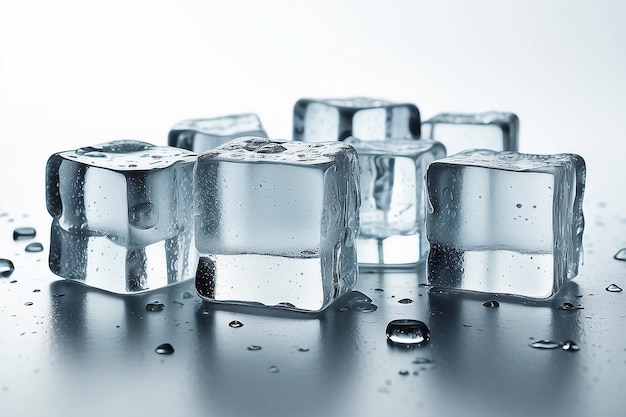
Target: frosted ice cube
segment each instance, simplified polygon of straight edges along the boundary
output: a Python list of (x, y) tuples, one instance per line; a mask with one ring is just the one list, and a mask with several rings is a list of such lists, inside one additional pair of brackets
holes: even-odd
[[(191, 246), (193, 240), (192, 209), (193, 166), (197, 155), (189, 151), (172, 147), (158, 147), (145, 142), (122, 140), (56, 153), (49, 158), (46, 168), (46, 195), (48, 212), (54, 219), (52, 236), (66, 236), (55, 240), (60, 246), (50, 248), (50, 267), (53, 272), (70, 279), (79, 279), (89, 284), (113, 291), (132, 291), (156, 287), (155, 282), (162, 280), (175, 281), (190, 277), (189, 258), (194, 256), (195, 250)], [(113, 270), (114, 266), (103, 267), (107, 259), (124, 258), (121, 254), (146, 252), (150, 264), (167, 262), (168, 273), (151, 281), (147, 272), (145, 281), (130, 285), (132, 268), (125, 275)], [(90, 250), (96, 247), (107, 248), (96, 254), (89, 253), (81, 254), (78, 242), (76, 252), (72, 252), (71, 236), (77, 241), (85, 240)], [(168, 253), (168, 245), (177, 247), (176, 253)], [(123, 281), (101, 285), (100, 280)], [(156, 244), (162, 245), (160, 250), (150, 249)], [(161, 271), (148, 265), (147, 270)], [(83, 276), (77, 271), (82, 271), (91, 275)], [(176, 270), (176, 277), (169, 272)]]
[(498, 112), (492, 111), (481, 113), (441, 113), (423, 122), (422, 127), (422, 137), (433, 139), (442, 142), (445, 146), (449, 155), (468, 149), (488, 149), (498, 151), (518, 151), (519, 118), (512, 112)]
[(586, 170), (583, 158), (575, 154), (534, 155), (486, 150), (470, 150), (432, 162), (426, 172), (429, 209), (427, 213), (427, 235), (430, 246), (428, 258), (428, 279), (433, 286), (494, 293), (504, 293), (536, 298), (547, 298), (553, 295), (570, 279), (577, 275), (582, 256), (582, 237), (584, 226), (582, 206)]
[(360, 266), (383, 267), (398, 267), (415, 265), (426, 255), (428, 248), (425, 231), (425, 183), (424, 178), (428, 165), (433, 161), (446, 156), (446, 150), (441, 143), (430, 140), (406, 140), (390, 139), (382, 141), (363, 141), (349, 137), (346, 142), (357, 149), (361, 171), (361, 188), (362, 202), (360, 210), (360, 228), (358, 240), (358, 261)]
[(358, 231), (360, 198), (357, 154), (351, 146), (337, 142), (312, 144), (245, 136), (200, 155), (194, 174), (195, 238), (197, 248), (202, 256), (196, 277), (196, 286), (199, 294), (206, 299), (216, 301), (278, 305), (305, 310), (321, 310), (339, 296), (354, 287), (358, 273), (355, 240)]
[(418, 109), (414, 104), (404, 103), (394, 103), (389, 101), (370, 98), (356, 97), (354, 98), (320, 99), (312, 99), (304, 98), (297, 101), (294, 107), (293, 118), (293, 139), (298, 141), (313, 142), (343, 140), (351, 136), (364, 140), (381, 140), (387, 138), (395, 138), (418, 137), (420, 133), (420, 114)]
[(184, 120), (173, 126), (168, 135), (168, 145), (181, 148), (200, 153), (212, 149), (233, 139), (244, 136), (268, 137), (258, 116), (253, 113), (245, 113), (209, 118)]

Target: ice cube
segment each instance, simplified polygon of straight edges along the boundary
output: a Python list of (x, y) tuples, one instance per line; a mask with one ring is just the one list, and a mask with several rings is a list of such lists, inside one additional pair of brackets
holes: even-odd
[(320, 99), (303, 98), (297, 101), (294, 107), (293, 118), (293, 139), (299, 141), (312, 142), (344, 140), (348, 137), (352, 136), (362, 140), (382, 140), (388, 138), (397, 138), (416, 137), (420, 136), (420, 114), (418, 109), (414, 104), (404, 103), (394, 103), (389, 101), (370, 98), (356, 97), (354, 98)]
[(481, 113), (441, 113), (423, 122), (422, 127), (422, 137), (433, 139), (441, 142), (446, 146), (448, 156), (467, 149), (488, 149), (498, 151), (518, 151), (519, 118), (512, 112), (498, 112), (492, 111)]
[[(172, 147), (158, 147), (148, 143), (130, 140), (120, 140), (53, 154), (49, 159), (46, 168), (46, 193), (48, 213), (54, 218), (52, 236), (57, 245), (50, 248), (50, 268), (54, 273), (67, 278), (81, 280), (90, 285), (117, 292), (132, 292), (159, 286), (164, 282), (175, 282), (194, 275), (189, 264), (195, 253), (193, 247), (192, 207), (193, 165), (198, 155), (189, 151)], [(140, 262), (147, 265), (139, 284), (129, 284), (139, 267), (104, 265), (117, 259), (126, 259), (126, 252), (147, 258)], [(167, 264), (167, 274), (163, 274), (164, 269), (149, 265)], [(99, 252), (93, 248), (105, 248)], [(131, 263), (134, 255), (128, 255)], [(177, 249), (170, 253), (172, 246)]]
[(199, 153), (212, 149), (233, 139), (243, 136), (254, 136), (267, 138), (267, 135), (258, 116), (253, 113), (244, 113), (211, 118), (195, 119), (191, 119), (182, 121), (173, 126), (168, 135), (168, 144), (171, 146), (182, 148)]
[(196, 290), (205, 299), (221, 302), (252, 303), (315, 311), (325, 308), (335, 299), (354, 287), (358, 274), (356, 251), (354, 243), (358, 230), (360, 197), (357, 153), (351, 146), (337, 142), (313, 144), (244, 136), (199, 156), (194, 175), (195, 241), (201, 256), (196, 277)]
[(584, 159), (576, 154), (535, 155), (485, 150), (469, 150), (435, 161), (429, 167), (426, 175), (429, 207), (426, 220), (427, 236), (430, 246), (428, 258), (428, 279), (432, 286), (493, 293), (503, 293), (535, 298), (547, 298), (555, 294), (567, 281), (577, 275), (582, 256), (582, 239), (584, 224), (582, 205), (586, 171)]
[(446, 156), (446, 150), (441, 143), (430, 140), (390, 139), (382, 141), (363, 141), (349, 137), (346, 142), (357, 149), (361, 171), (361, 188), (362, 202), (360, 210), (360, 229), (357, 243), (359, 265), (367, 267), (398, 267), (415, 265), (426, 256), (428, 248), (425, 231), (425, 183), (424, 178), (428, 165), (433, 161)]

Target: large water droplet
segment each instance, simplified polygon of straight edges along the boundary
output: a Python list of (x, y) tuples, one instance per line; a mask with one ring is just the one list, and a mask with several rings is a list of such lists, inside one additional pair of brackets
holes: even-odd
[(138, 229), (144, 230), (152, 228), (158, 223), (159, 218), (159, 214), (156, 206), (149, 202), (145, 202), (136, 205), (129, 209), (129, 223)]
[(146, 310), (152, 312), (159, 312), (164, 310), (165, 309), (165, 305), (162, 303), (158, 301), (153, 301), (153, 302), (146, 304)]
[(606, 286), (606, 291), (611, 292), (621, 292), (622, 290), (623, 289), (615, 284), (610, 284), (607, 288)]
[(234, 320), (230, 322), (229, 325), (231, 328), (239, 328), (244, 326), (245, 325), (241, 322), (237, 320)]
[(258, 351), (262, 349), (263, 348), (259, 345), (249, 345), (247, 348), (247, 350), (252, 351)]
[(546, 340), (540, 340), (534, 342), (530, 344), (530, 348), (531, 347), (539, 349), (556, 349), (562, 346), (558, 343), (552, 341)]
[(22, 227), (14, 229), (13, 234), (13, 239), (17, 241), (18, 240), (25, 240), (34, 238), (36, 235), (36, 231), (34, 228), (30, 227)]
[(43, 250), (43, 246), (41, 243), (37, 242), (34, 242), (29, 244), (25, 247), (25, 251), (31, 253), (42, 252)]
[(173, 346), (169, 343), (166, 343), (159, 345), (155, 350), (156, 353), (161, 354), (173, 354), (175, 350)]
[(568, 351), (575, 352), (580, 350), (580, 348), (575, 342), (571, 341), (565, 341), (561, 346), (562, 350)]
[(4, 278), (8, 278), (13, 273), (15, 269), (14, 265), (11, 260), (0, 258), (0, 277)]
[(409, 298), (405, 298), (398, 300), (398, 303), (403, 304), (408, 304), (413, 303), (413, 300)]
[(500, 305), (498, 301), (494, 300), (491, 300), (484, 302), (482, 305), (489, 308), (498, 308)]
[(389, 322), (386, 329), (386, 335), (389, 343), (390, 342), (397, 345), (403, 345), (407, 347), (416, 346), (426, 343), (430, 340), (430, 331), (426, 324), (418, 320), (410, 319), (397, 319)]
[(626, 248), (622, 248), (624, 249), (620, 249), (614, 256), (614, 259), (622, 261), (626, 261)]

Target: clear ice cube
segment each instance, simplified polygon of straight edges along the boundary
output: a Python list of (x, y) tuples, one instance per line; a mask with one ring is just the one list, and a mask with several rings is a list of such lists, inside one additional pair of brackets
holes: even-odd
[(253, 113), (244, 113), (210, 118), (194, 119), (184, 120), (173, 126), (168, 135), (168, 143), (170, 146), (177, 147), (193, 151), (199, 153), (212, 149), (233, 139), (244, 136), (268, 137), (258, 116)]
[(48, 160), (46, 168), (46, 195), (48, 211), (53, 218), (49, 264), (55, 274), (114, 292), (133, 292), (153, 288), (192, 277), (196, 253), (193, 247), (192, 207), (193, 165), (198, 155), (189, 151), (172, 147), (158, 147), (148, 143), (130, 140), (120, 140), (53, 154)]
[(360, 229), (357, 244), (359, 265), (367, 267), (401, 267), (414, 265), (424, 258), (428, 249), (425, 231), (425, 183), (424, 178), (428, 165), (433, 161), (447, 156), (443, 144), (432, 140), (390, 139), (382, 141), (363, 141), (349, 137), (345, 142), (353, 146), (357, 150), (361, 172), (361, 190), (362, 202), (360, 210)]
[(420, 136), (420, 114), (418, 109), (414, 104), (406, 103), (396, 103), (384, 100), (370, 98), (356, 97), (354, 98), (320, 99), (303, 98), (297, 101), (294, 107), (293, 118), (293, 139), (298, 141), (313, 142), (343, 140), (351, 136), (363, 140), (382, 140), (388, 138), (403, 138)]
[(442, 142), (445, 146), (449, 155), (470, 149), (488, 149), (498, 151), (518, 151), (519, 118), (512, 112), (498, 112), (492, 111), (481, 113), (441, 113), (427, 120), (422, 123), (422, 137), (436, 140)]
[(311, 144), (253, 137), (239, 138), (199, 156), (194, 176), (195, 242), (201, 256), (196, 277), (196, 290), (205, 299), (221, 302), (252, 303), (314, 311), (322, 310), (338, 297), (354, 287), (358, 274), (355, 241), (358, 230), (360, 197), (357, 152), (350, 146), (339, 142)]
[(428, 259), (428, 279), (432, 286), (490, 293), (504, 293), (539, 299), (551, 297), (570, 279), (577, 275), (582, 256), (582, 239), (584, 224), (582, 205), (585, 181), (585, 163), (582, 157), (573, 154), (535, 155), (485, 150), (469, 150), (432, 162), (427, 171), (428, 209), (426, 219), (427, 237), (430, 244)]

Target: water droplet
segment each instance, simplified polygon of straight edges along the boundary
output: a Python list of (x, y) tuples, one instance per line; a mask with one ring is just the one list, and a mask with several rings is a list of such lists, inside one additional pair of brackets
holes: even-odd
[(239, 328), (244, 326), (245, 325), (241, 322), (237, 320), (234, 320), (230, 322), (229, 325), (231, 328)]
[(620, 249), (614, 256), (614, 259), (622, 261), (626, 261), (626, 248), (622, 248), (624, 249)]
[(615, 284), (610, 284), (607, 288), (606, 286), (606, 291), (611, 292), (621, 292), (622, 290), (623, 289)]
[(398, 373), (402, 376), (406, 376), (410, 375), (410, 374), (409, 370), (405, 369), (400, 369)]
[(43, 246), (41, 243), (37, 242), (34, 242), (29, 244), (25, 247), (25, 251), (31, 253), (42, 252), (43, 250)]
[(262, 349), (263, 348), (259, 345), (249, 345), (247, 348), (247, 350), (252, 351), (258, 351)]
[(415, 364), (421, 365), (434, 364), (434, 360), (428, 358), (418, 357), (413, 360), (412, 363)]
[(174, 351), (174, 347), (170, 344), (168, 343), (164, 343), (164, 344), (159, 345), (155, 350), (156, 353), (161, 354), (173, 354), (175, 350)]
[(521, 203), (517, 203), (519, 204), (516, 204), (517, 209), (518, 208), (522, 208), (522, 204)]
[(33, 292), (36, 293), (42, 291), (39, 289), (34, 289)]
[(295, 305), (291, 303), (287, 302), (281, 302), (277, 304), (277, 306), (282, 307), (291, 308), (295, 308)]
[(571, 341), (566, 341), (561, 345), (561, 349), (567, 351), (575, 352), (580, 350), (580, 348), (575, 342)]
[(55, 298), (59, 298), (62, 297), (66, 295), (65, 293), (56, 293), (54, 294), (51, 295)]
[(35, 303), (28, 301), (30, 302), (25, 302), (24, 305), (27, 306), (31, 306)]
[(268, 368), (268, 369), (270, 373), (277, 373), (279, 372), (279, 368), (277, 366), (273, 365)]
[(11, 260), (5, 259), (0, 258), (0, 277), (4, 278), (8, 278), (13, 273), (15, 269), (14, 265)]
[(299, 352), (308, 352), (310, 349), (307, 347), (301, 347), (297, 349)]
[(397, 319), (389, 322), (386, 329), (386, 335), (389, 342), (399, 345), (404, 345), (407, 347), (424, 344), (430, 340), (430, 332), (426, 324), (418, 320), (410, 319)]
[(403, 304), (408, 304), (413, 303), (413, 300), (408, 298), (405, 298), (398, 300), (398, 303)]
[(491, 300), (484, 302), (482, 305), (489, 308), (498, 308), (500, 305), (498, 301), (494, 300)]
[(155, 300), (156, 301), (146, 304), (146, 310), (152, 312), (159, 312), (164, 310), (165, 309), (165, 305), (164, 304), (160, 302)]
[(540, 340), (535, 342), (534, 342), (529, 345), (531, 347), (539, 349), (556, 349), (562, 346), (558, 343), (551, 341), (544, 340)]
[(34, 228), (30, 227), (22, 227), (14, 229), (13, 234), (13, 240), (25, 240), (34, 238), (36, 235), (36, 231)]
[(568, 302), (564, 302), (564, 303), (558, 306), (557, 308), (561, 310), (572, 310), (583, 309), (585, 308), (581, 305), (580, 304), (576, 305), (572, 303)]
[(366, 313), (376, 311), (378, 308), (378, 306), (370, 302), (361, 301), (363, 302), (358, 302), (351, 305), (351, 308), (356, 311)]
[(158, 222), (159, 218), (159, 214), (156, 206), (149, 202), (145, 202), (136, 205), (129, 209), (129, 223), (138, 229), (143, 230), (149, 229), (154, 227)]
[(378, 292), (382, 292), (385, 290), (381, 288), (375, 288), (374, 291)]
[(345, 306), (343, 307), (341, 307), (336, 310), (339, 312), (344, 312), (348, 311), (349, 308)]
[(189, 299), (194, 297), (194, 296), (191, 292), (187, 291), (184, 291), (182, 294), (182, 298), (185, 299)]

